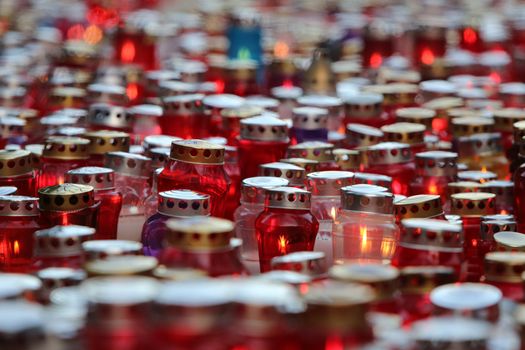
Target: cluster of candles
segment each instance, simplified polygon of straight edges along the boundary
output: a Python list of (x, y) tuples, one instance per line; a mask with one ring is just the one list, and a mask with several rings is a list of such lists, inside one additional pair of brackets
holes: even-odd
[(38, 349), (141, 350), (146, 348), (208, 350), (308, 349), (319, 350), (366, 349), (395, 350), (525, 350), (525, 288), (525, 9), (512, 2), (428, 2), (405, 4), (369, 1), (325, 7), (325, 2), (295, 1), (226, 2), (98, 1), (39, 1), (32, 3), (0, 0), (0, 349)]

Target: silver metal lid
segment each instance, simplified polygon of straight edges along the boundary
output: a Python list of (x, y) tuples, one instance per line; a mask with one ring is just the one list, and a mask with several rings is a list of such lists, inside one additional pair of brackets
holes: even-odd
[[(497, 175), (495, 173), (488, 171), (483, 171), (470, 170), (466, 171), (461, 171), (457, 173), (458, 181), (468, 181), (477, 182), (483, 184), (487, 182), (492, 181), (497, 179)], [(489, 191), (484, 191), (487, 192)]]
[(189, 115), (200, 115), (204, 113), (203, 101), (204, 95), (202, 94), (183, 94), (185, 95), (170, 96), (163, 99), (162, 101), (164, 108), (166, 114)]
[(345, 210), (383, 214), (393, 214), (393, 207), (394, 195), (387, 190), (389, 189), (379, 186), (362, 184), (358, 184), (341, 188), (341, 208)]
[(151, 173), (151, 159), (147, 157), (141, 155), (124, 152), (110, 152), (105, 155), (104, 165), (109, 168), (113, 169), (116, 173), (129, 176), (149, 177)]
[(307, 189), (311, 192), (313, 196), (340, 196), (342, 187), (353, 185), (354, 173), (347, 171), (321, 171), (319, 172), (314, 172), (307, 175)]
[(82, 243), (82, 248), (87, 261), (102, 259), (109, 257), (125, 255), (141, 255), (143, 246), (140, 242), (125, 240), (90, 240)]
[(453, 284), (448, 284), (437, 287), (430, 294), (430, 300), (435, 306), (452, 311), (460, 312), (481, 310), (498, 305), (502, 299), (502, 292), (496, 287), (491, 285), (479, 283), (455, 283)]
[(287, 179), (278, 177), (268, 176), (261, 176), (257, 177), (254, 177), (243, 179), (241, 185), (241, 201), (251, 203), (258, 203), (263, 204), (264, 202), (266, 191), (269, 188), (288, 186), (289, 182)]
[(346, 141), (350, 147), (360, 147), (373, 145), (378, 143), (383, 139), (384, 133), (379, 129), (371, 126), (355, 123), (349, 123), (346, 127)]
[(95, 233), (95, 229), (90, 227), (74, 225), (70, 225), (66, 226), (55, 226), (51, 228), (37, 231), (35, 233), (35, 242), (34, 255), (37, 257), (64, 257), (80, 255), (82, 254), (82, 243), (85, 241), (90, 239)]
[(501, 153), (503, 149), (502, 146), (501, 133), (484, 133), (482, 134), (475, 134), (468, 136), (463, 136), (458, 138), (458, 151), (460, 158), (476, 156), (492, 155)]
[(309, 210), (311, 205), (311, 193), (305, 190), (300, 189), (292, 187), (274, 187), (266, 190), (265, 207), (272, 208), (299, 209), (297, 210)]
[(95, 190), (100, 190), (111, 189), (115, 188), (114, 179), (114, 172), (112, 169), (99, 167), (81, 167), (83, 168), (72, 169), (66, 173), (66, 182), (71, 183), (79, 184), (88, 185), (92, 186)]
[(482, 220), (481, 225), (481, 239), (485, 241), (494, 241), (494, 235), (500, 232), (507, 231), (517, 231), (517, 224), (515, 220), (510, 220), (494, 219), (492, 220)]
[(299, 252), (294, 252), (281, 256), (275, 257), (271, 259), (271, 270), (284, 270), (296, 272), (315, 278), (318, 278), (326, 275), (328, 271), (328, 268), (325, 255), (323, 252), (313, 251), (303, 251)]
[(288, 125), (286, 122), (271, 116), (258, 116), (256, 117), (246, 118), (240, 121), (240, 138), (243, 139), (261, 141), (273, 141), (288, 142)]
[(455, 177), (457, 174), (457, 164), (458, 154), (453, 152), (439, 151), (428, 151), (415, 154), (416, 171), (421, 176), (444, 176)]
[(363, 162), (369, 166), (373, 166), (391, 164), (396, 164), (409, 162), (413, 159), (412, 148), (407, 144), (395, 142), (382, 142), (375, 145), (369, 146), (362, 151), (363, 158)]
[(210, 195), (188, 190), (172, 190), (168, 191), (160, 192), (158, 196), (158, 212), (165, 215), (172, 217), (206, 216), (210, 215)]
[(161, 147), (166, 148), (170, 148), (172, 143), (175, 141), (179, 141), (182, 140), (181, 138), (167, 135), (149, 135), (144, 138), (144, 140), (143, 145), (146, 150), (153, 148)]
[(259, 169), (259, 175), (262, 176), (279, 177), (288, 180), (290, 186), (297, 186), (301, 187), (305, 186), (306, 174), (305, 169), (295, 165), (287, 163), (279, 162), (269, 163), (260, 165)]
[(392, 177), (384, 175), (370, 173), (356, 172), (354, 175), (354, 184), (365, 184), (381, 186), (387, 188), (390, 192), (392, 188), (392, 181), (393, 181)]
[(297, 107), (293, 109), (293, 113), (292, 120), (294, 128), (310, 130), (325, 129), (327, 128), (329, 113), (327, 109), (322, 108), (305, 106), (306, 107)]
[(461, 252), (463, 249), (463, 234), (461, 224), (454, 223), (444, 220), (421, 218), (410, 218), (401, 221), (402, 228), (399, 245), (422, 250), (437, 250), (455, 252)]
[(38, 201), (38, 197), (34, 197), (11, 195), (0, 195), (0, 216), (39, 216)]
[(304, 158), (308, 159), (315, 160), (321, 163), (326, 162), (332, 162), (336, 160), (333, 154), (334, 145), (330, 143), (323, 142), (317, 141), (307, 141), (290, 146), (287, 151), (287, 158)]
[(126, 109), (124, 107), (111, 105), (103, 103), (95, 103), (90, 106), (88, 111), (87, 120), (88, 124), (92, 125), (108, 127), (120, 129), (130, 129), (132, 121), (130, 115), (126, 113)]

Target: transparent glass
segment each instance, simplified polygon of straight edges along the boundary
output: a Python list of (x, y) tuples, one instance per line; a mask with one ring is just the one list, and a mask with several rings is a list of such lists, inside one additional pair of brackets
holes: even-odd
[(281, 159), (285, 158), (285, 154), (288, 146), (288, 142), (270, 141), (259, 141), (239, 139), (238, 149), (239, 159), (239, 166), (242, 179), (258, 176), (259, 174), (259, 166), (266, 163), (277, 162)]
[(327, 265), (329, 266), (333, 265), (333, 242), (332, 237), (333, 223), (335, 219), (341, 203), (340, 196), (311, 196), (311, 211), (312, 213), (319, 223), (319, 228), (314, 247), (314, 251), (320, 251), (325, 253)]
[(41, 228), (38, 220), (38, 216), (3, 216), (0, 221), (0, 271), (8, 272), (29, 273), (33, 255), (34, 236), (34, 232)]
[(448, 202), (447, 189), (448, 183), (455, 181), (454, 177), (450, 176), (417, 176), (411, 181), (409, 188), (409, 195), (427, 194), (440, 195), (442, 204), (446, 204)]
[[(485, 245), (481, 238), (480, 228), (481, 222), (481, 217), (462, 217), (464, 241), (464, 245), (463, 249), (465, 254), (465, 258), (467, 263), (467, 281), (474, 282), (479, 282), (483, 274), (484, 258), (483, 250)], [(490, 245), (490, 242), (486, 243)]]
[(395, 222), (394, 215), (361, 212), (346, 210), (340, 210), (337, 214), (333, 227), (333, 258), (335, 264), (341, 264), (347, 262), (364, 262), (389, 263), (394, 253), (399, 235), (399, 229)]
[(188, 114), (184, 115), (178, 114), (166, 114), (159, 119), (159, 122), (162, 134), (180, 137), (186, 139), (190, 139), (194, 138), (201, 139), (206, 138), (211, 136), (210, 132), (211, 128), (211, 115), (207, 115), (203, 113), (197, 114)]
[(24, 196), (35, 196), (36, 192), (36, 172), (32, 171), (28, 173), (16, 176), (4, 177), (0, 177), (0, 186), (13, 186), (17, 188), (16, 194)]
[(158, 257), (163, 247), (164, 237), (167, 231), (166, 221), (172, 217), (164, 215), (160, 213), (156, 213), (149, 217), (144, 224), (142, 232), (142, 236), (141, 241), (143, 245), (143, 251), (144, 255)]
[(120, 212), (117, 236), (120, 239), (140, 240), (141, 232), (145, 219), (144, 214), (144, 201), (148, 196), (150, 192), (150, 188), (147, 177), (131, 176), (115, 173), (115, 182), (116, 190), (122, 194), (122, 208)]
[(240, 171), (237, 161), (233, 162), (227, 162), (224, 164), (224, 168), (227, 174), (231, 181), (227, 194), (225, 201), (225, 209), (224, 218), (232, 220), (236, 209), (239, 206), (240, 194), (241, 196), (240, 189), (241, 182)]
[(258, 243), (256, 238), (255, 221), (260, 213), (264, 210), (264, 203), (251, 203), (241, 202), (241, 205), (236, 210), (234, 214), (235, 228), (236, 237), (242, 239), (241, 254), (242, 259), (249, 261), (259, 261)]
[(38, 176), (38, 189), (44, 187), (51, 186), (59, 184), (63, 184), (65, 181), (65, 175), (69, 170), (87, 166), (87, 159), (65, 160), (48, 158), (42, 157), (40, 170)]
[(405, 163), (372, 165), (365, 168), (364, 172), (374, 173), (378, 174), (385, 175), (392, 177), (392, 189), (395, 194), (399, 194), (407, 196), (409, 193), (409, 186), (410, 182), (415, 176), (415, 166), (413, 162), (407, 162)]

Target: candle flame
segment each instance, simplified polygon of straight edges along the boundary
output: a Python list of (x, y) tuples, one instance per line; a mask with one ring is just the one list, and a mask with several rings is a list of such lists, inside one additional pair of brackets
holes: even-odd
[(382, 57), (379, 53), (375, 52), (377, 53), (373, 53), (370, 58), (370, 66), (373, 68), (379, 68), (381, 65), (383, 61)]
[(482, 166), (481, 171), (481, 172), (486, 173), (487, 171), (487, 170), (486, 166)]
[(20, 253), (20, 248), (18, 240), (15, 240), (13, 246), (13, 251), (14, 255), (19, 255)]
[(471, 28), (466, 28), (463, 33), (463, 40), (468, 44), (474, 44), (477, 40), (477, 33)]
[(131, 83), (127, 85), (126, 90), (126, 94), (129, 100), (133, 101), (134, 100), (138, 97), (138, 87), (136, 83)]
[(435, 57), (433, 53), (430, 49), (426, 48), (422, 51), (421, 58), (421, 62), (426, 65), (431, 65), (434, 63)]
[(288, 241), (285, 236), (281, 235), (278, 239), (278, 248), (280, 253), (285, 254), (287, 253), (287, 246), (289, 242)]
[(330, 211), (330, 215), (333, 221), (334, 220), (335, 222), (336, 216), (336, 208), (334, 207), (332, 207)]
[(121, 60), (126, 63), (129, 63), (133, 61), (135, 57), (136, 53), (136, 51), (134, 43), (130, 40), (126, 40), (123, 45), (121, 49)]
[(504, 209), (503, 208), (500, 212), (501, 215), (507, 215), (508, 213), (508, 211)]
[(283, 82), (282, 86), (285, 88), (292, 88), (294, 85), (292, 80), (290, 79), (285, 79)]
[(438, 189), (435, 183), (431, 182), (433, 183), (430, 183), (428, 190), (430, 194), (436, 194), (438, 193)]
[(84, 32), (83, 37), (84, 41), (89, 44), (91, 45), (95, 45), (101, 41), (103, 37), (103, 33), (101, 29), (98, 26), (94, 25), (89, 25)]
[(274, 49), (274, 55), (276, 58), (283, 59), (288, 57), (289, 53), (289, 47), (285, 42), (281, 41), (277, 41), (275, 44)]
[(361, 244), (360, 249), (361, 247), (361, 252), (364, 253), (369, 252), (371, 247), (371, 243), (368, 239), (367, 227), (365, 226), (360, 226), (359, 228), (359, 232), (361, 239)]

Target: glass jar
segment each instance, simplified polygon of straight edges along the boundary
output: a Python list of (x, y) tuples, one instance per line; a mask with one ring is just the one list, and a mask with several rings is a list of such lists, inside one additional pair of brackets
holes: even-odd
[(460, 137), (458, 140), (458, 144), (459, 162), (466, 164), (470, 170), (490, 171), (496, 173), (499, 179), (505, 179), (509, 172), (509, 163), (502, 152), (501, 137), (499, 133), (492, 133), (488, 134), (477, 134), (469, 136)]
[(64, 183), (65, 175), (69, 170), (80, 167), (86, 166), (89, 157), (88, 150), (89, 140), (83, 138), (69, 137), (57, 137), (47, 138), (40, 161), (40, 167), (38, 177), (38, 188), (46, 187)]
[(240, 187), (241, 183), (240, 170), (238, 160), (238, 151), (237, 147), (225, 145), (225, 155), (224, 162), (225, 160), (224, 168), (226, 173), (231, 181), (225, 201), (225, 211), (224, 218), (231, 220), (233, 219), (233, 215), (235, 211), (239, 204), (240, 194)]
[(401, 122), (397, 122), (397, 123), (385, 125), (380, 129), (384, 134), (384, 140), (387, 141), (402, 143), (410, 145), (413, 154), (426, 151), (426, 146), (424, 138), (426, 128), (425, 125), (413, 123)]
[(401, 314), (404, 325), (409, 325), (418, 320), (425, 319), (432, 315), (434, 308), (430, 300), (429, 295), (432, 290), (439, 286), (457, 281), (457, 276), (456, 272), (452, 267), (437, 265), (424, 265), (422, 266), (408, 266), (400, 269)]
[(481, 222), (481, 217), (486, 215), (495, 214), (495, 195), (490, 193), (478, 192), (472, 193), (462, 193), (452, 194), (450, 204), (451, 214), (460, 216), (463, 223), (464, 245), (465, 260), (467, 264), (467, 280), (477, 282), (483, 274), (483, 247), (486, 243), (481, 240), (480, 228)]
[(393, 214), (393, 202), (394, 196), (383, 187), (372, 185), (358, 184), (341, 188), (341, 209), (337, 214), (333, 224), (333, 256), (335, 265), (351, 261), (366, 262), (390, 262), (397, 243), (396, 238), (400, 230), (395, 224), (395, 218)]
[(384, 111), (382, 107), (384, 98), (382, 94), (378, 93), (361, 93), (354, 94), (343, 97), (345, 114), (344, 121), (344, 125), (355, 124), (364, 125), (377, 128), (393, 122), (395, 120), (389, 114)]
[(425, 67), (438, 65), (441, 62), (443, 62), (447, 46), (447, 23), (439, 20), (445, 16), (444, 12), (437, 19), (431, 18), (421, 18), (420, 22), (416, 23), (416, 27), (413, 32), (414, 38), (414, 50), (412, 60), (417, 66)]
[(440, 195), (442, 203), (446, 203), (447, 195), (447, 185), (451, 182), (456, 181), (457, 171), (457, 153), (441, 151), (428, 151), (415, 154), (416, 176), (411, 180), (409, 192), (411, 195), (424, 194)]
[(496, 209), (496, 213), (504, 215), (514, 213), (514, 184), (512, 181), (500, 180), (493, 180), (482, 183), (480, 190), (484, 192), (496, 194), (495, 205)]
[(514, 124), (525, 119), (525, 115), (523, 114), (521, 109), (515, 108), (503, 108), (501, 109), (497, 109), (493, 111), (495, 131), (501, 133), (502, 143), (503, 149), (506, 155), (511, 161), (515, 158), (517, 149), (513, 148), (513, 144), (516, 140), (514, 136)]
[(198, 216), (210, 216), (210, 196), (205, 194), (188, 190), (172, 190), (158, 193), (158, 206), (157, 213), (148, 218), (144, 224), (142, 231), (142, 236), (141, 240), (143, 244), (145, 255), (158, 257), (163, 245), (165, 235), (168, 230), (166, 224), (167, 220), (174, 217), (179, 218)]
[(109, 130), (125, 132), (132, 132), (132, 124), (131, 115), (127, 113), (125, 107), (112, 105), (105, 103), (94, 103), (89, 106), (87, 117), (87, 123), (91, 130)]
[(366, 148), (363, 152), (365, 167), (365, 172), (375, 173), (390, 176), (392, 179), (392, 189), (394, 194), (408, 195), (409, 191), (409, 186), (410, 180), (414, 178), (415, 174), (415, 167), (413, 159), (413, 153), (409, 145), (395, 142), (383, 142)]
[(104, 259), (110, 257), (128, 255), (142, 255), (142, 251), (143, 247), (141, 243), (133, 241), (110, 239), (112, 240), (92, 240), (81, 243), (84, 255), (84, 259), (86, 262)]
[(211, 136), (210, 132), (211, 128), (211, 115), (205, 113), (203, 102), (204, 94), (184, 94), (182, 95), (165, 97), (163, 100), (164, 115), (160, 120), (160, 126), (163, 134), (180, 137), (184, 139), (199, 138), (205, 138)]
[(314, 246), (314, 251), (319, 251), (324, 253), (329, 266), (333, 265), (333, 255), (332, 228), (337, 212), (341, 206), (341, 188), (352, 185), (354, 176), (353, 172), (341, 171), (322, 171), (307, 174), (307, 188), (311, 193), (311, 211), (319, 223), (319, 230), (316, 237), (316, 242)]
[(328, 265), (324, 252), (314, 251), (302, 251), (298, 252), (295, 252), (280, 256), (277, 256), (271, 259), (271, 271), (292, 271), (309, 277), (311, 281), (318, 281), (326, 279), (328, 276)]
[(229, 59), (225, 64), (225, 71), (224, 92), (229, 94), (233, 94), (244, 97), (252, 95), (256, 95), (260, 92), (257, 82), (257, 74), (258, 62), (251, 59)]
[(290, 186), (305, 189), (306, 174), (305, 169), (299, 166), (294, 165), (289, 163), (279, 162), (274, 162), (260, 165), (259, 175), (267, 177), (275, 177), (284, 179), (288, 180)]
[(40, 230), (38, 206), (38, 198), (22, 196), (2, 195), (0, 198), (0, 217), (2, 217), (0, 225), (2, 231), (1, 250), (0, 271), (28, 273), (32, 262), (34, 235), (35, 231)]
[(84, 262), (84, 257), (82, 247), (82, 243), (92, 238), (95, 233), (94, 229), (90, 227), (74, 225), (57, 226), (47, 229), (40, 230), (35, 232), (34, 237), (33, 269), (38, 270), (53, 267), (65, 267), (75, 269), (81, 269)]
[(40, 216), (42, 226), (46, 228), (52, 227), (58, 225), (79, 225), (97, 228), (98, 222), (100, 203), (94, 200), (94, 190), (92, 186), (78, 184), (64, 183), (66, 184), (45, 187), (38, 189)]
[(394, 202), (394, 210), (396, 217), (396, 224), (401, 224), (402, 220), (410, 218), (430, 218), (434, 219), (445, 220), (445, 214), (442, 207), (440, 197), (437, 195), (415, 195)]
[(352, 149), (355, 149), (363, 147), (366, 147), (380, 143), (384, 136), (384, 133), (380, 129), (367, 125), (355, 123), (350, 123), (346, 125), (346, 146)]
[(105, 154), (105, 167), (112, 169), (115, 174), (115, 188), (122, 196), (122, 205), (118, 222), (117, 237), (123, 239), (140, 240), (141, 230), (145, 220), (144, 214), (145, 206), (145, 200), (150, 193), (151, 159), (140, 155), (124, 152), (110, 152)]
[(256, 220), (255, 225), (259, 251), (259, 259), (261, 272), (266, 272), (270, 270), (271, 259), (275, 257), (299, 251), (312, 251), (314, 247), (315, 241), (319, 226), (317, 220), (310, 211), (310, 202), (311, 196), (310, 192), (301, 189), (289, 187), (278, 187), (266, 189), (265, 207), (264, 211), (260, 213)]
[[(297, 98), (297, 102), (299, 106), (304, 106), (320, 108), (328, 110), (328, 118), (327, 127), (329, 131), (338, 131), (342, 130), (343, 120), (344, 119), (343, 102), (339, 97), (321, 94), (318, 95), (314, 94), (307, 94)], [(305, 93), (309, 93), (306, 88), (305, 89)]]
[(133, 127), (132, 131), (133, 137), (135, 141), (143, 141), (147, 135), (160, 135), (162, 132), (159, 122), (163, 117), (164, 112), (161, 106), (159, 106), (152, 104), (141, 104), (128, 108), (127, 113), (131, 115)]
[(100, 202), (99, 211), (99, 218), (97, 226), (97, 231), (93, 239), (117, 239), (117, 234), (118, 222), (120, 213), (122, 206), (122, 194), (115, 189), (115, 175), (112, 169), (97, 167), (83, 167), (68, 171), (66, 175), (66, 182), (92, 186), (94, 189), (95, 201)]
[(31, 196), (35, 195), (37, 177), (35, 169), (38, 164), (38, 160), (27, 150), (15, 150), (11, 151), (5, 150), (0, 150), (0, 186), (12, 186), (16, 187), (17, 194), (25, 196)]
[(309, 141), (293, 145), (289, 147), (286, 153), (288, 158), (304, 158), (319, 161), (319, 170), (321, 171), (336, 170), (340, 170), (336, 162), (333, 153), (334, 145), (329, 143), (317, 141)]
[[(205, 110), (205, 114), (210, 115), (211, 120), (211, 124), (210, 131), (211, 135), (216, 135), (220, 133), (221, 128), (223, 124), (223, 118), (221, 114), (223, 109), (236, 109), (245, 106), (245, 99), (237, 95), (229, 94), (218, 93), (205, 96), (202, 102), (204, 106)], [(222, 85), (225, 82), (221, 81)]]
[(226, 138), (228, 144), (232, 145), (236, 145), (238, 141), (238, 137), (240, 134), (240, 124), (241, 120), (257, 116), (263, 113), (265, 109), (255, 106), (251, 106), (244, 105), (234, 108), (225, 108), (221, 110), (220, 115), (222, 120), (221, 131), (222, 136)]
[(361, 171), (365, 168), (362, 162), (361, 152), (357, 150), (351, 150), (340, 148), (333, 150), (334, 157), (337, 164), (339, 168), (343, 171)]
[(362, 61), (366, 67), (374, 70), (380, 68), (385, 60), (394, 54), (395, 46), (395, 37), (400, 34), (393, 22), (383, 20), (378, 17), (373, 19), (363, 27), (363, 40)]
[[(144, 212), (145, 219), (146, 219), (153, 215), (157, 212), (158, 202), (158, 175), (162, 172), (163, 168), (156, 168), (153, 172), (152, 179), (151, 192), (144, 202), (145, 207)], [(166, 161), (169, 157), (169, 148), (167, 157), (166, 155)], [(154, 159), (152, 157), (152, 162)]]
[(245, 275), (247, 272), (240, 259), (237, 248), (232, 239), (234, 227), (233, 221), (211, 217), (200, 216), (181, 219), (172, 219), (167, 221), (168, 232), (165, 234), (164, 247), (159, 256), (159, 262), (169, 268), (174, 267), (195, 268), (203, 270), (211, 277)]
[[(274, 117), (266, 116), (259, 116), (241, 120), (239, 142), (238, 146), (239, 158), (239, 167), (241, 171), (241, 178), (253, 177), (258, 175), (260, 165), (265, 163), (276, 162), (285, 157), (286, 150), (289, 144), (288, 129), (287, 123)], [(259, 152), (264, 148), (266, 152)]]
[(522, 301), (524, 296), (523, 287), (523, 280), (521, 277), (522, 272), (525, 268), (525, 252), (505, 251), (507, 252), (491, 252), (486, 255), (484, 264), (485, 276), (485, 282), (498, 288), (501, 292), (504, 298), (510, 299), (518, 303)]
[(224, 198), (228, 191), (231, 181), (225, 171), (224, 166), (225, 147), (200, 140), (186, 140), (184, 141), (176, 141), (172, 143), (170, 158), (162, 171), (158, 176), (158, 190), (159, 192), (177, 189), (185, 189), (197, 191), (206, 194), (210, 195), (210, 211), (212, 216), (223, 217), (225, 209)]
[(433, 133), (440, 137), (440, 139), (449, 140), (451, 136), (450, 134), (449, 121), (450, 117), (448, 111), (453, 109), (458, 108), (463, 106), (464, 102), (461, 98), (455, 97), (438, 97), (422, 104), (422, 108), (430, 109), (435, 111), (436, 115), (433, 119), (432, 124), (432, 129)]
[(87, 300), (88, 309), (81, 340), (82, 347), (88, 350), (110, 350), (140, 349), (150, 346), (153, 340), (151, 334), (153, 330), (151, 324), (153, 320), (152, 310), (153, 302), (159, 291), (159, 284), (154, 278), (134, 276), (100, 277), (90, 278), (79, 287)]
[(264, 209), (265, 189), (286, 186), (290, 183), (287, 179), (275, 177), (255, 177), (242, 180), (241, 193), (240, 205), (236, 210), (234, 214), (235, 228), (236, 237), (242, 239), (243, 243), (241, 247), (241, 256), (247, 267), (251, 271), (252, 265), (256, 263), (257, 267), (253, 270), (259, 270), (259, 259), (258, 244), (256, 238), (255, 221), (258, 216)]
[(37, 297), (37, 301), (43, 304), (49, 304), (53, 291), (59, 288), (77, 286), (83, 282), (86, 278), (86, 273), (78, 267), (57, 266), (59, 267), (45, 267), (38, 270), (35, 274), (40, 280), (42, 284), (42, 287), (39, 291)]
[(328, 138), (328, 132), (327, 128), (328, 118), (329, 117), (327, 109), (305, 106), (307, 107), (297, 107), (293, 109), (293, 114), (292, 118), (293, 126), (290, 131), (291, 137), (291, 143), (294, 144), (310, 141), (317, 141), (326, 142)]
[(130, 147), (131, 142), (130, 135), (124, 132), (109, 130), (100, 130), (88, 132), (82, 136), (90, 141), (88, 148), (89, 158), (88, 163), (90, 166), (101, 167), (103, 166), (105, 154), (109, 152), (128, 152)]

